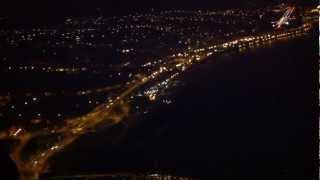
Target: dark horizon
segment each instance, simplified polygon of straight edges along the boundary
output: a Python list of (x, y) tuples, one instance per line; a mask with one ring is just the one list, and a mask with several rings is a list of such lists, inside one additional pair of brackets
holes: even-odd
[(64, 1), (60, 0), (54, 1), (50, 0), (43, 1), (39, 0), (23, 1), (24, 2), (13, 0), (3, 3), (0, 8), (0, 16), (7, 17), (12, 21), (18, 22), (18, 24), (22, 23), (26, 25), (31, 24), (59, 22), (66, 17), (75, 17), (96, 16), (101, 15), (105, 16), (122, 15), (130, 13), (148, 11), (151, 9), (161, 10), (166, 9), (188, 9), (192, 10), (203, 9), (208, 10), (222, 8), (254, 8), (283, 3), (295, 4), (305, 6), (313, 6), (317, 4), (317, 1), (291, 0), (252, 0), (248, 1), (244, 0), (227, 0), (219, 1), (197, 0), (199, 1), (189, 0), (183, 1), (179, 0), (173, 1), (167, 0), (159, 1), (135, 0), (137, 1), (119, 0), (109, 0), (111, 1), (93, 0), (89, 1), (85, 0), (78, 1), (74, 0)]

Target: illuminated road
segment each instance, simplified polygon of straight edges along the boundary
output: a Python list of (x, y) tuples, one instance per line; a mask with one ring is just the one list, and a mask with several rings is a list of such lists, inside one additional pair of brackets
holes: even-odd
[[(104, 127), (110, 127), (123, 121), (124, 121), (129, 114), (130, 108), (129, 102), (131, 96), (134, 96), (138, 90), (150, 85), (152, 86), (160, 84), (164, 75), (169, 75), (168, 81), (175, 78), (184, 71), (205, 60), (209, 57), (225, 51), (237, 49), (240, 51), (261, 46), (265, 44), (269, 44), (280, 40), (293, 38), (299, 36), (305, 35), (311, 28), (311, 24), (306, 24), (302, 26), (279, 32), (273, 32), (257, 35), (237, 38), (218, 44), (213, 43), (207, 47), (195, 49), (189, 49), (183, 52), (170, 55), (160, 64), (158, 69), (147, 75), (137, 74), (135, 79), (128, 81), (122, 86), (127, 88), (117, 96), (94, 108), (91, 112), (79, 117), (65, 119), (66, 125), (60, 128), (45, 129), (33, 132), (26, 132), (20, 129), (14, 132), (0, 132), (0, 139), (11, 138), (20, 140), (20, 144), (16, 147), (11, 155), (18, 165), (20, 171), (25, 179), (35, 179), (41, 173), (45, 171), (48, 166), (48, 160), (54, 155), (64, 150), (64, 148), (84, 134), (92, 131), (101, 125)], [(33, 138), (49, 135), (55, 135), (57, 134), (62, 137), (60, 140), (53, 144), (49, 148), (37, 152), (29, 156), (28, 160), (24, 160), (21, 156), (24, 148)], [(158, 94), (147, 94), (151, 99), (155, 99)], [(115, 112), (115, 107), (121, 107), (121, 113)]]
[(288, 21), (293, 12), (294, 12), (295, 8), (296, 7), (288, 7), (286, 10), (286, 12), (284, 14), (277, 23), (276, 26), (277, 29), (280, 29), (284, 24), (289, 23)]

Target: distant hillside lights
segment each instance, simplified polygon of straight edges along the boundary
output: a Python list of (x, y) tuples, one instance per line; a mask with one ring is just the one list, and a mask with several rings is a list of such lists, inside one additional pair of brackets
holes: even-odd
[(127, 54), (131, 52), (133, 52), (134, 49), (132, 48), (128, 49), (124, 49), (120, 51), (124, 54)]
[(11, 72), (24, 71), (33, 71), (50, 72), (59, 72), (72, 73), (84, 71), (86, 71), (89, 69), (86, 67), (79, 67), (75, 68), (63, 67), (45, 67), (27, 66), (9, 66), (8, 65), (7, 70)]

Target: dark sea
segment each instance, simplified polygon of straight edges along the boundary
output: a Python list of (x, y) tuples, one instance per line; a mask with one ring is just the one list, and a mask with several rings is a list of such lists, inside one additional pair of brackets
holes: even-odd
[(109, 135), (118, 131), (116, 127), (110, 131), (86, 135), (55, 158), (52, 162), (51, 173), (57, 175), (63, 175), (122, 172), (135, 172), (158, 173), (197, 177), (201, 179), (254, 179), (258, 180), (289, 179), (311, 180), (317, 178), (318, 140), (318, 120), (317, 116), (318, 94), (318, 38), (316, 34), (267, 46), (250, 50), (244, 53), (232, 53), (219, 57), (213, 57), (189, 71), (182, 78), (183, 84), (172, 95), (173, 104), (158, 107), (125, 131), (123, 136), (111, 142)]

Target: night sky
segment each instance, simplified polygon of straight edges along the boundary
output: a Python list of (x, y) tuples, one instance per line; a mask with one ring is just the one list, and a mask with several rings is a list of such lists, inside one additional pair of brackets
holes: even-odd
[(149, 10), (150, 8), (161, 9), (212, 9), (230, 7), (251, 7), (264, 6), (268, 4), (286, 2), (308, 5), (317, 4), (318, 1), (312, 0), (183, 0), (185, 1), (179, 0), (136, 0), (29, 0), (25, 1), (17, 0), (6, 0), (6, 3), (2, 3), (0, 7), (0, 16), (9, 16), (11, 20), (23, 21), (26, 23), (59, 21), (59, 19), (69, 16), (78, 16), (99, 15), (97, 9), (100, 9), (100, 14), (108, 16), (109, 15), (120, 15), (135, 11), (140, 11)]

